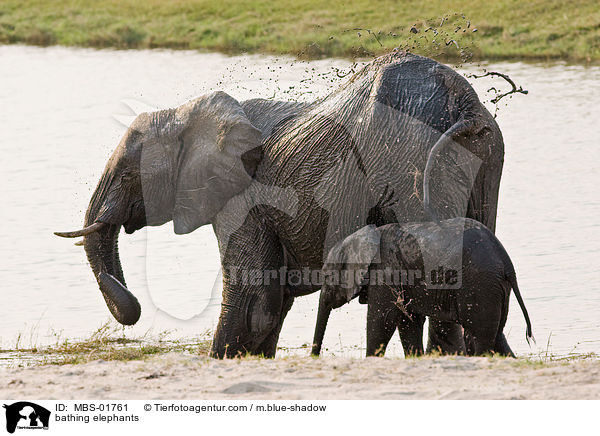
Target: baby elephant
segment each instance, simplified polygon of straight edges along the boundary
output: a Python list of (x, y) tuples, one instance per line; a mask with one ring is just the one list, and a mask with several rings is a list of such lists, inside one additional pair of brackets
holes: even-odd
[(510, 258), (497, 238), (482, 223), (466, 218), (454, 218), (435, 223), (390, 224), (381, 227), (367, 226), (349, 236), (331, 250), (323, 270), (324, 280), (320, 297), (312, 354), (319, 355), (330, 312), (360, 295), (368, 300), (367, 331), (367, 355), (383, 355), (394, 331), (398, 328), (405, 355), (423, 354), (423, 325), (426, 316), (440, 321), (455, 322), (463, 326), (467, 355), (493, 353), (515, 357), (503, 334), (508, 312), (511, 287), (524, 315), (527, 327), (526, 341), (533, 337), (529, 317), (517, 285), (516, 275)]

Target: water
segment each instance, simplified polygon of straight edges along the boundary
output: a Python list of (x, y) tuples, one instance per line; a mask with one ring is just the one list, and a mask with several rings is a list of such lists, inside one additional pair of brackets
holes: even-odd
[[(234, 57), (178, 51), (100, 51), (77, 49), (0, 46), (0, 157), (1, 180), (0, 239), (1, 347), (13, 347), (19, 336), (21, 345), (53, 343), (60, 338), (83, 337), (95, 330), (110, 317), (81, 248), (52, 235), (53, 231), (80, 227), (91, 194), (107, 160), (135, 111), (172, 107), (207, 92), (221, 88), (238, 99), (257, 97), (310, 100), (326, 93), (340, 81), (333, 68), (349, 69), (350, 62), (338, 60), (295, 62), (290, 59), (259, 56)], [(600, 117), (600, 67), (509, 63), (468, 67), (464, 72), (481, 73), (482, 67), (508, 73), (530, 93), (502, 100), (497, 117), (505, 138), (506, 156), (501, 189), (497, 232), (515, 264), (538, 344), (530, 349), (524, 339), (524, 321), (514, 298), (505, 332), (516, 353), (551, 351), (558, 354), (573, 352), (600, 352), (600, 275), (598, 271), (600, 202), (597, 187), (600, 156), (598, 125)], [(189, 235), (176, 236), (169, 225), (120, 236), (122, 259), (129, 288), (139, 297), (143, 309), (141, 321), (127, 332), (128, 336), (173, 329), (173, 336), (197, 335), (215, 327), (218, 314), (218, 297), (205, 309), (218, 276), (219, 258), (211, 227), (202, 228)], [(360, 356), (365, 343), (365, 307), (354, 302), (333, 313), (324, 346), (331, 352)], [(298, 298), (282, 330), (280, 345), (293, 350), (312, 339), (318, 295)], [(494, 96), (485, 91), (492, 86), (507, 86), (499, 79), (470, 79), (484, 101)], [(402, 353), (396, 336), (389, 353)]]

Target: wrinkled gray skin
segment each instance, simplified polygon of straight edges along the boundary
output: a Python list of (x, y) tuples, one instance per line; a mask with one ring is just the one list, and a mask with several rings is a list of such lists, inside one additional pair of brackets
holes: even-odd
[[(508, 313), (510, 293), (512, 287), (526, 321), (526, 338), (528, 342), (532, 336), (531, 323), (519, 290), (513, 265), (501, 243), (484, 225), (471, 219), (456, 218), (443, 221), (405, 224), (389, 224), (378, 228), (368, 226), (349, 236), (333, 250), (324, 268), (325, 273), (349, 274), (357, 279), (351, 282), (337, 282), (324, 285), (321, 292), (312, 355), (319, 355), (329, 315), (332, 309), (338, 308), (364, 291), (368, 297), (367, 332), (367, 356), (383, 356), (394, 331), (398, 328), (405, 355), (423, 355), (423, 326), (426, 316), (436, 320), (460, 324), (464, 330), (467, 355), (480, 355), (490, 353), (514, 357), (503, 333)], [(385, 275), (386, 271), (420, 271), (410, 281), (407, 273), (403, 283), (393, 282), (391, 274)], [(441, 285), (439, 279), (444, 275), (449, 279)], [(437, 275), (440, 265), (446, 273)], [(447, 274), (452, 270), (459, 274)]]
[[(267, 284), (241, 280), (240, 274), (247, 270), (320, 269), (331, 246), (367, 224), (422, 221), (425, 216), (420, 195), (422, 183), (431, 185), (431, 203), (441, 218), (467, 215), (494, 229), (504, 147), (500, 130), (465, 79), (454, 71), (427, 58), (398, 52), (374, 60), (328, 97), (308, 105), (256, 99), (239, 103), (224, 93), (213, 93), (175, 109), (140, 115), (131, 126), (108, 163), (86, 213), (85, 230), (61, 235), (71, 237), (85, 235), (84, 245), (91, 266), (111, 312), (121, 324), (134, 324), (140, 316), (140, 305), (126, 287), (118, 255), (117, 238), (121, 226), (128, 234), (147, 225), (160, 225), (172, 220), (176, 234), (188, 233), (205, 224), (212, 224), (218, 240), (223, 272), (223, 304), (211, 354), (216, 357), (234, 356), (244, 352), (274, 356), (282, 323), (295, 297), (319, 290), (320, 283), (290, 285), (274, 280)], [(450, 353), (464, 348), (461, 332), (451, 324), (433, 323), (430, 334), (430, 344)], [(426, 182), (422, 179), (429, 158), (430, 163)]]

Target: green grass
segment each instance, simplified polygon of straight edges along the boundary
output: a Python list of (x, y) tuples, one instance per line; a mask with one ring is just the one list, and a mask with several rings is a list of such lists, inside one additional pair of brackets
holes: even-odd
[(21, 347), (19, 338), (13, 350), (0, 350), (0, 355), (5, 354), (4, 361), (14, 362), (20, 365), (24, 362), (28, 364), (52, 364), (56, 365), (84, 363), (96, 360), (119, 361), (142, 360), (152, 356), (173, 352), (180, 352), (207, 356), (210, 349), (210, 341), (205, 334), (202, 339), (174, 340), (164, 339), (170, 332), (165, 332), (153, 337), (148, 334), (138, 338), (128, 338), (123, 335), (123, 328), (110, 320), (103, 325), (88, 338), (77, 340), (57, 340), (56, 344), (44, 347), (37, 346)]
[[(220, 1), (208, 0), (29, 0), (0, 0), (0, 43), (21, 43), (46, 46), (57, 44), (69, 46), (128, 48), (167, 48), (208, 50), (228, 53), (255, 52), (292, 55), (304, 58), (339, 56), (344, 57), (361, 57), (380, 54), (398, 46), (438, 58), (473, 57), (477, 59), (560, 59), (589, 62), (600, 61), (600, 7), (597, 0), (576, 0), (569, 2), (553, 0), (500, 0), (492, 2), (485, 0), (382, 1), (374, 0), (343, 1), (289, 0)], [(423, 32), (433, 26), (439, 33), (436, 37), (433, 31)]]

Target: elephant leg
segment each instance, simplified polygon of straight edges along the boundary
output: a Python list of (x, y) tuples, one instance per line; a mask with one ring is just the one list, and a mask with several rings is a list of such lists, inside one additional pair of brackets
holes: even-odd
[(410, 317), (404, 314), (399, 315), (398, 329), (405, 357), (422, 355), (424, 350), (423, 347), (423, 329), (425, 318), (425, 316), (413, 313)]
[[(367, 314), (367, 345), (366, 356), (383, 356), (387, 346), (397, 327), (397, 318), (396, 309), (388, 306), (380, 307), (372, 302), (373, 298), (369, 298), (369, 302)], [(373, 293), (369, 293), (370, 297)]]
[(497, 336), (494, 342), (490, 333), (476, 333), (479, 338), (475, 338), (473, 333), (466, 329), (465, 332), (465, 337), (466, 355), (470, 356), (474, 356), (492, 352), (499, 355), (511, 357), (515, 357), (515, 356), (507, 342), (503, 333)]
[(278, 323), (261, 344), (256, 348), (256, 354), (269, 358), (274, 358), (276, 353), (277, 345), (279, 337), (283, 324), (284, 320), (292, 306), (295, 298), (287, 293), (283, 300), (280, 318)]
[(484, 328), (474, 328), (470, 333), (472, 337), (472, 345), (469, 351), (469, 355), (478, 356), (486, 354), (493, 352), (496, 342), (496, 336), (494, 332), (490, 329)]
[(462, 327), (458, 324), (450, 322), (445, 322), (429, 318), (428, 338), (427, 353), (431, 353), (436, 350), (442, 354), (464, 354), (466, 350), (463, 335)]
[[(472, 347), (470, 347), (471, 355), (481, 355), (494, 352), (497, 341), (501, 316), (500, 311), (488, 311), (482, 310), (474, 315), (465, 326), (466, 336), (471, 338)], [(483, 307), (483, 304), (479, 304), (478, 307)]]
[[(499, 153), (493, 153), (480, 169), (475, 179), (471, 192), (465, 217), (474, 219), (484, 224), (491, 232), (495, 233), (500, 181), (503, 167), (503, 152)], [(488, 144), (496, 144), (501, 143), (501, 138), (495, 137), (495, 133), (489, 131), (483, 134), (487, 137), (483, 141)], [(476, 144), (472, 145), (477, 148)]]
[(502, 313), (500, 321), (493, 351), (498, 354), (503, 356), (512, 357), (516, 357), (509, 345), (503, 332), (507, 320), (509, 303), (510, 293), (510, 284), (504, 282), (505, 295), (503, 303)]
[[(222, 258), (223, 282), (223, 300), (221, 306), (221, 313), (213, 341), (211, 355), (218, 358), (228, 358), (246, 354), (258, 354), (257, 348), (270, 337), (275, 344), (280, 327), (284, 302), (289, 294), (281, 284), (281, 274), (283, 263), (283, 249), (277, 236), (272, 229), (266, 227), (257, 211), (252, 210), (246, 217), (242, 226), (238, 228), (230, 223), (238, 224), (237, 217), (220, 216), (220, 221), (214, 225)], [(275, 345), (270, 345), (267, 355), (274, 354)]]
[(387, 321), (385, 315), (373, 315), (367, 317), (367, 345), (366, 356), (384, 356), (388, 344), (396, 328), (396, 323)]

